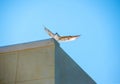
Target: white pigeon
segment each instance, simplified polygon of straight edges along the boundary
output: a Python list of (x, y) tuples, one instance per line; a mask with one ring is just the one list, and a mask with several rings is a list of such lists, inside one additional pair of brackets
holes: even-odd
[(50, 30), (45, 27), (45, 29), (44, 27), (45, 31), (49, 34), (48, 35), (58, 41), (64, 41), (62, 42), (70, 41), (74, 40), (80, 37), (80, 35), (70, 36), (61, 36), (57, 33), (55, 33), (55, 34), (50, 31)]

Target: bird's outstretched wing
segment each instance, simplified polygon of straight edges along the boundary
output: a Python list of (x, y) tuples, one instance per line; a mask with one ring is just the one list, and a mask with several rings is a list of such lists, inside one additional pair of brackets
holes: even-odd
[(53, 38), (54, 38), (55, 34), (53, 34), (50, 30), (45, 27), (44, 28), (45, 30), (48, 34), (50, 36)]
[(61, 36), (59, 39), (59, 41), (65, 41), (63, 42), (70, 41), (74, 40), (80, 37), (80, 35), (75, 35), (77, 36)]
[(56, 33), (57, 34), (52, 33), (50, 30), (45, 27), (44, 26), (45, 31), (49, 34), (48, 35), (58, 41), (66, 42), (67, 41), (71, 41), (76, 39), (80, 37), (80, 35), (70, 36), (60, 36), (60, 35)]

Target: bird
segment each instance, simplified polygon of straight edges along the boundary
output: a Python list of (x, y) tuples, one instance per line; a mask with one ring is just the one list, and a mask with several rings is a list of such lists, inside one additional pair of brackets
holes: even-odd
[(62, 42), (72, 41), (75, 40), (80, 37), (80, 35), (70, 36), (61, 36), (57, 33), (55, 33), (55, 34), (51, 32), (48, 28), (44, 27), (44, 30), (47, 32), (49, 36), (53, 38), (57, 41)]

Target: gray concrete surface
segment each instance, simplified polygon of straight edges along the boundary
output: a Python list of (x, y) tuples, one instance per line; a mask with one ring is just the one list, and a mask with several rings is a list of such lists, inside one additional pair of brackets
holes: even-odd
[(48, 40), (37, 41), (26, 43), (12, 45), (8, 46), (0, 47), (0, 84), (95, 84), (95, 83), (77, 64), (62, 50), (57, 42), (53, 39), (46, 39)]

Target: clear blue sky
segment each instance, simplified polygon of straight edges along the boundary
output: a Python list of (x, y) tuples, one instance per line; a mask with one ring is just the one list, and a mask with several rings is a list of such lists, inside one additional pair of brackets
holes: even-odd
[(0, 46), (4, 46), (8, 45), (21, 43), (40, 40), (46, 39), (50, 38), (49, 37), (44, 30), (43, 26), (41, 25), (44, 25), (54, 32), (58, 32), (61, 35), (71, 35), (82, 34), (81, 38), (80, 38), (75, 41), (64, 43), (60, 43), (62, 48), (88, 73), (97, 83), (98, 84), (120, 84), (120, 62), (119, 64), (120, 58), (120, 1), (118, 0), (58, 0), (60, 1), (54, 0), (0, 0)]

